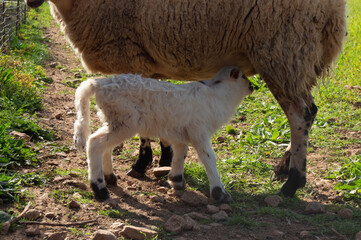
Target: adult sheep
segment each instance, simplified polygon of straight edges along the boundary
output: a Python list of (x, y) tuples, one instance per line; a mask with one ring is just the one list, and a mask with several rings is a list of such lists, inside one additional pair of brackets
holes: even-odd
[[(247, 76), (259, 74), (263, 79), (287, 116), (291, 131), (291, 143), (285, 154), (284, 163), (280, 168), (288, 170), (288, 179), (280, 191), (287, 196), (293, 196), (298, 188), (304, 187), (306, 180), (306, 156), (309, 131), (317, 112), (317, 108), (311, 95), (311, 88), (316, 85), (317, 78), (324, 76), (332, 63), (340, 52), (346, 32), (345, 9), (345, 0), (184, 0), (101, 0), (49, 0), (54, 17), (60, 22), (67, 38), (81, 57), (83, 64), (90, 72), (113, 73), (141, 73), (144, 77), (167, 78), (182, 80), (198, 80), (211, 78), (218, 70), (227, 65), (239, 66)], [(27, 0), (27, 5), (35, 7), (41, 5), (45, 0)]]

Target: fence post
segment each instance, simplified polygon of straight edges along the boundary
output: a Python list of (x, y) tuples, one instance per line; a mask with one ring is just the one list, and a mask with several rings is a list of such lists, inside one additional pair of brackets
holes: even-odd
[(21, 19), (19, 15), (20, 11), (19, 12), (20, 8), (20, 0), (17, 0), (16, 13), (16, 36), (17, 36), (19, 28), (20, 20)]
[(1, 21), (0, 23), (3, 23), (4, 25), (2, 33), (1, 32), (0, 45), (1, 49), (3, 49), (3, 44), (4, 44), (6, 40), (5, 38), (6, 38), (5, 21), (5, 17), (6, 5), (5, 0), (2, 4)]

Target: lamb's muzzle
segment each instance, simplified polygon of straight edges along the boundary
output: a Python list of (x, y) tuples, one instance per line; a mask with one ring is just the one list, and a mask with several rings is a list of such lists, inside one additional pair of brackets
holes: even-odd
[[(253, 91), (248, 80), (237, 67), (225, 67), (219, 71), (213, 79), (203, 81), (204, 85), (196, 82), (180, 85), (173, 84), (142, 77), (138, 75), (126, 74), (100, 79), (91, 79), (82, 83), (76, 91), (75, 105), (77, 112), (77, 119), (74, 126), (74, 138), (77, 148), (81, 150), (86, 146), (88, 159), (88, 170), (91, 187), (95, 194), (96, 199), (103, 201), (110, 196), (105, 184), (116, 184), (116, 178), (113, 171), (111, 154), (113, 147), (137, 134), (147, 137), (159, 137), (171, 144), (173, 150), (172, 169), (169, 174), (171, 185), (176, 189), (182, 189), (186, 186), (183, 174), (184, 164), (188, 143), (191, 143), (196, 150), (199, 158), (205, 166), (210, 183), (211, 197), (219, 202), (229, 202), (231, 198), (226, 192), (220, 179), (216, 165), (216, 156), (211, 145), (210, 138), (214, 132), (231, 118), (242, 99)], [(88, 138), (90, 133), (89, 122), (89, 99), (95, 93), (97, 106), (99, 110), (98, 114), (103, 122), (103, 127), (99, 129)]]

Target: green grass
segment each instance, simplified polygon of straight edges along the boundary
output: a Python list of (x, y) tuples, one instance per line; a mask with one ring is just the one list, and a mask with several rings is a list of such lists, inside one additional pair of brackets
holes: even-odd
[[(32, 11), (28, 13), (27, 23), (22, 26), (17, 37), (11, 43), (9, 52), (0, 54), (0, 198), (4, 201), (19, 201), (21, 194), (19, 190), (21, 186), (27, 186), (31, 181), (35, 186), (42, 183), (41, 177), (35, 181), (36, 177), (31, 177), (26, 174), (18, 174), (16, 170), (22, 166), (36, 166), (39, 162), (37, 158), (38, 151), (23, 140), (14, 138), (9, 135), (11, 131), (16, 131), (24, 133), (31, 137), (31, 141), (34, 145), (38, 145), (45, 140), (52, 140), (55, 135), (37, 124), (36, 112), (42, 109), (42, 99), (40, 93), (46, 86), (49, 81), (43, 69), (39, 64), (50, 57), (42, 35), (42, 31), (43, 27), (48, 25), (50, 17), (49, 10), (41, 9), (42, 10)], [(47, 18), (39, 17), (39, 11), (48, 11)]]

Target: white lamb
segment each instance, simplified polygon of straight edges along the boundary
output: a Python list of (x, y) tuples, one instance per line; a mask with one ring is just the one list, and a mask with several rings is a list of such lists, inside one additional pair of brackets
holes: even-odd
[[(174, 189), (181, 189), (185, 187), (185, 181), (183, 176), (184, 166), (184, 159), (187, 152), (187, 146), (190, 142), (196, 150), (199, 158), (205, 166), (210, 183), (211, 197), (219, 202), (226, 202), (230, 200), (230, 196), (226, 193), (218, 173), (216, 165), (216, 156), (212, 148), (210, 140), (213, 133), (232, 117), (237, 107), (245, 96), (251, 94), (253, 90), (249, 81), (240, 69), (236, 67), (224, 67), (217, 73), (213, 79), (204, 81), (178, 85), (130, 74), (124, 74), (107, 78), (97, 79), (90, 79), (82, 83), (76, 91), (75, 106), (77, 113), (77, 118), (74, 129), (74, 138), (77, 149), (82, 150), (86, 144), (88, 160), (89, 179), (97, 200), (102, 201), (109, 197), (109, 193), (105, 185), (103, 175), (107, 184), (116, 184), (116, 179), (113, 172), (111, 155), (113, 147), (137, 134), (146, 137), (160, 137), (171, 144), (174, 154), (172, 161), (172, 168), (168, 177)], [(90, 136), (89, 117), (89, 103), (90, 97), (95, 94), (96, 98), (96, 103), (99, 110), (98, 114), (103, 122), (103, 126)]]

